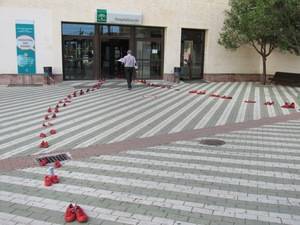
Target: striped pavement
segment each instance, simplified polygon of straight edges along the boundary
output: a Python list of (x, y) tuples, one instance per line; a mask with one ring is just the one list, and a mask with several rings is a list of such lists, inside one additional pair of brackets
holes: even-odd
[(217, 135), (209, 138), (223, 140), (226, 144), (219, 146), (201, 145), (202, 138), (186, 141), (178, 141), (167, 144), (145, 148), (131, 150), (113, 155), (106, 155), (96, 156), (82, 160), (72, 160), (63, 162), (63, 167), (54, 171), (61, 178), (60, 183), (46, 188), (43, 184), (43, 176), (48, 172), (46, 167), (35, 167), (0, 173), (0, 224), (31, 224), (51, 225), (64, 224), (63, 215), (66, 207), (70, 202), (80, 204), (90, 217), (88, 224), (101, 225), (222, 225), (300, 225), (300, 128), (300, 120), (293, 120)]
[[(279, 107), (286, 102), (295, 102), (300, 89), (296, 87), (276, 86), (263, 86), (257, 83), (250, 82), (222, 83), (182, 83), (175, 85), (172, 89), (147, 87), (136, 84), (132, 91), (127, 91), (125, 82), (121, 81), (107, 81), (100, 90), (74, 99), (72, 103), (58, 113), (58, 117), (53, 121), (57, 134), (46, 138), (50, 145), (46, 150), (38, 147), (42, 139), (38, 137), (41, 132), (49, 133), (50, 128), (46, 129), (41, 126), (48, 107), (54, 107), (58, 101), (73, 91), (76, 86), (89, 85), (93, 82), (78, 81), (74, 82), (64, 82), (56, 86), (42, 87), (0, 87), (0, 160), (12, 157), (44, 153), (49, 153), (55, 150), (83, 148), (97, 144), (118, 142), (124, 140), (135, 138), (140, 138), (223, 125), (289, 114), (296, 111)], [(232, 96), (233, 100), (225, 100), (208, 96), (212, 93), (223, 95)], [(207, 90), (207, 95), (188, 94), (189, 90)], [(265, 106), (264, 101), (275, 101), (275, 106)], [(243, 100), (256, 100), (257, 104), (246, 104)]]

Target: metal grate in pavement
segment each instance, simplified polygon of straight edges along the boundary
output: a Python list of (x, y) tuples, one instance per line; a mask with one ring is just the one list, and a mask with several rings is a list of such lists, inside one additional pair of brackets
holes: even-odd
[(48, 163), (51, 163), (57, 161), (57, 160), (60, 161), (70, 160), (71, 158), (71, 157), (70, 153), (63, 153), (61, 154), (49, 155), (37, 158), (36, 157), (37, 162), (41, 162), (43, 160), (47, 160)]
[(216, 146), (220, 146), (225, 144), (226, 142), (222, 140), (216, 139), (204, 139), (199, 142), (199, 143), (203, 145)]

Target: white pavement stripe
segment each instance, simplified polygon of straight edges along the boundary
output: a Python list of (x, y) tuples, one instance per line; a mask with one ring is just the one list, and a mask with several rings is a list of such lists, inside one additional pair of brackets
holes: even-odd
[[(121, 211), (107, 209), (93, 206), (85, 205), (78, 203), (84, 210), (89, 217), (95, 218), (99, 220), (104, 220), (122, 223), (125, 224), (145, 224), (149, 225), (168, 224), (177, 225), (181, 224), (193, 225), (193, 223), (188, 223), (165, 218), (148, 216), (140, 214), (132, 213), (128, 213)], [(56, 200), (52, 199), (44, 198), (22, 194), (14, 193), (12, 192), (0, 191), (0, 200), (28, 206), (34, 205), (44, 209), (61, 212), (65, 212), (65, 208), (70, 204), (69, 202)], [(161, 224), (160, 221), (166, 222)]]
[[(227, 105), (225, 109), (219, 118), (216, 123), (216, 126), (220, 126), (226, 124), (229, 118), (230, 114), (231, 114), (234, 107), (237, 102), (233, 100), (230, 100)], [(233, 99), (238, 99), (244, 89), (246, 85), (246, 82), (241, 82), (239, 86), (235, 93), (234, 94)]]
[(271, 131), (272, 132), (280, 132), (278, 133), (282, 132), (283, 134), (283, 132), (287, 134), (296, 135), (294, 134), (298, 135), (300, 132), (299, 130), (298, 130), (287, 128), (273, 127), (275, 128), (269, 127), (267, 127), (263, 126), (265, 127), (254, 128), (248, 129), (252, 131), (265, 132)]
[[(173, 133), (178, 132), (183, 130), (185, 126), (186, 126), (193, 120), (202, 113), (205, 109), (211, 102), (211, 98), (207, 98), (207, 99), (200, 104), (199, 104), (197, 108), (191, 112), (190, 112), (189, 116), (187, 116), (182, 120), (180, 122), (179, 120), (177, 125), (171, 129), (169, 133)], [(215, 87), (218, 87), (222, 86), (222, 88), (226, 87), (227, 86), (222, 83), (221, 83)], [(206, 89), (210, 89), (211, 88), (206, 87)], [(207, 92), (207, 94), (211, 94), (208, 92)], [(211, 90), (207, 90), (209, 91)]]
[[(86, 180), (91, 181), (107, 183), (118, 185), (123, 185), (142, 188), (184, 193), (203, 196), (225, 199), (244, 201), (277, 205), (277, 204), (289, 206), (296, 206), (300, 207), (300, 199), (297, 198), (283, 197), (259, 194), (255, 194), (233, 191), (226, 191), (217, 189), (198, 187), (168, 183), (163, 182), (149, 181), (137, 179), (99, 175), (72, 171), (60, 170), (57, 171), (57, 175), (63, 177), (68, 177), (74, 179)], [(30, 168), (21, 170), (23, 171), (32, 173), (45, 174), (45, 170), (42, 168)]]
[(244, 95), (243, 95), (241, 104), (239, 108), (239, 109), (235, 122), (243, 122), (245, 120), (246, 112), (248, 104), (243, 102), (246, 100), (253, 100), (254, 99), (249, 99), (250, 97), (250, 96), (252, 85), (253, 84), (249, 82), (247, 86), (245, 92), (244, 90)]
[(209, 182), (222, 184), (237, 185), (252, 187), (263, 189), (281, 190), (292, 191), (300, 191), (300, 185), (286, 184), (275, 183), (243, 179), (228, 177), (213, 176), (203, 175), (199, 175), (191, 173), (179, 172), (174, 172), (166, 170), (147, 169), (143, 168), (137, 168), (133, 167), (112, 165), (102, 164), (87, 162), (74, 161), (70, 161), (64, 164), (64, 165), (83, 168), (86, 168), (102, 170), (119, 172), (141, 174), (153, 176), (166, 177), (170, 178), (179, 179)]
[[(265, 102), (270, 102), (275, 100), (271, 97), (270, 92), (268, 87), (264, 87), (263, 89), (265, 98)], [(276, 116), (276, 112), (275, 111), (274, 106), (264, 106), (267, 108), (268, 114), (269, 117), (273, 117)]]
[[(76, 130), (80, 130), (83, 126), (91, 125), (112, 115), (111, 113), (105, 116), (100, 118), (95, 115), (99, 115), (105, 112), (109, 112), (111, 108), (115, 108), (119, 104), (111, 104), (115, 101), (108, 101), (106, 104), (102, 105), (101, 104), (101, 109), (95, 110), (94, 106), (95, 107), (100, 107), (96, 104), (92, 103), (88, 110), (82, 110), (75, 109), (75, 112), (77, 111), (77, 113), (67, 113), (70, 115), (61, 116), (64, 122), (59, 123), (59, 125), (55, 126), (57, 130), (58, 129), (72, 124), (78, 123), (78, 125), (73, 126), (70, 128), (62, 130), (58, 135), (47, 137), (47, 141), (51, 141), (59, 139), (63, 135), (68, 134)], [(31, 148), (39, 146), (40, 140), (34, 141), (26, 145), (16, 149), (12, 150), (0, 155), (0, 159), (4, 159), (31, 149)], [(135, 101), (131, 98), (126, 98), (126, 96), (120, 97), (116, 96), (115, 102), (125, 106), (128, 101)], [(79, 123), (79, 122), (89, 118), (93, 118), (94, 115), (94, 119), (88, 121), (84, 123)], [(67, 139), (64, 139), (57, 143), (57, 145), (63, 143), (64, 145)], [(78, 133), (76, 137), (81, 136), (84, 131)], [(125, 101), (120, 101), (121, 98), (128, 99)], [(141, 93), (136, 91), (135, 95), (139, 95)], [(51, 145), (47, 151), (51, 151), (52, 146)], [(27, 136), (23, 138), (23, 142), (27, 137)], [(102, 107), (108, 105), (110, 107)], [(55, 120), (59, 121), (59, 117)], [(115, 115), (119, 112), (114, 112)], [(38, 154), (42, 151), (40, 151), (35, 154)], [(81, 114), (85, 116), (78, 116)], [(16, 142), (11, 142), (14, 143)]]
[(210, 162), (219, 163), (226, 163), (242, 165), (255, 166), (273, 167), (277, 168), (294, 169), (300, 169), (300, 164), (296, 163), (285, 163), (275, 162), (261, 161), (247, 160), (235, 159), (223, 158), (203, 156), (195, 156), (180, 154), (163, 153), (159, 153), (143, 151), (127, 151), (126, 154), (133, 155), (152, 156), (157, 157), (161, 157), (175, 159), (176, 159), (197, 160)]
[(297, 131), (300, 132), (300, 126), (297, 124), (276, 124), (272, 125), (266, 125), (263, 127), (270, 128), (279, 128), (284, 130), (284, 129), (293, 131)]
[[(108, 129), (100, 134), (89, 139), (81, 143), (74, 148), (79, 148), (88, 146), (93, 144), (108, 136), (121, 129), (143, 118), (147, 118), (147, 116), (156, 111), (160, 109), (162, 109), (171, 102), (178, 102), (179, 99), (184, 95), (184, 91), (188, 89), (190, 89), (189, 85), (188, 87), (182, 88), (183, 91), (180, 95), (176, 92), (172, 92), (168, 95), (158, 99), (157, 101), (153, 101), (146, 103), (144, 103), (143, 107), (138, 108), (134, 108), (131, 104), (128, 109), (132, 109), (127, 111), (129, 112), (123, 114), (116, 117), (112, 120), (98, 126), (95, 128), (99, 129), (110, 124), (112, 124), (117, 121), (121, 122), (117, 125)], [(152, 108), (148, 110), (143, 110), (150, 107), (152, 106)], [(130, 117), (130, 119), (128, 120), (124, 120), (128, 117)], [(137, 127), (141, 127), (140, 123)]]
[[(253, 144), (251, 143), (243, 143), (243, 147), (242, 150), (251, 152), (252, 151), (272, 152), (285, 153), (300, 153), (300, 152), (297, 147), (294, 148), (282, 149), (282, 146), (270, 146), (272, 147), (264, 146), (253, 146)], [(226, 144), (226, 148), (236, 149), (241, 150), (241, 147), (240, 142), (238, 142), (228, 141)], [(179, 141), (175, 143), (179, 144), (193, 146), (201, 147), (203, 146), (198, 143), (200, 142), (184, 141)]]
[[(59, 122), (59, 125), (55, 128), (60, 128), (74, 123), (79, 122), (92, 116), (90, 113), (93, 113), (93, 115), (98, 112), (100, 106), (97, 104), (95, 104), (95, 99), (93, 98), (86, 101), (81, 104), (75, 104), (77, 106), (69, 110), (65, 110), (68, 108), (61, 108), (59, 115), (55, 122)], [(123, 103), (121, 100), (123, 99), (129, 101), (133, 99), (128, 99), (129, 95), (133, 97), (141, 93), (137, 91), (135, 95), (126, 94), (120, 97), (119, 92), (115, 93), (108, 93), (107, 95), (101, 96), (101, 103), (102, 101), (101, 108), (106, 109), (107, 106), (113, 107), (117, 102)], [(0, 137), (0, 140), (3, 140), (5, 138), (16, 136), (16, 135), (21, 133), (27, 132), (34, 129), (41, 128), (41, 124), (34, 127), (29, 127), (21, 131), (11, 133)], [(21, 138), (13, 140), (13, 143), (18, 143), (18, 141), (22, 141), (29, 140), (34, 136), (32, 135), (38, 136), (38, 134), (32, 134), (30, 135), (21, 137)], [(10, 143), (5, 143), (5, 146), (0, 146), (0, 148), (6, 147)], [(99, 96), (95, 96), (95, 98), (99, 98)], [(67, 121), (71, 119), (73, 121)], [(75, 102), (78, 103), (80, 102)]]
[(38, 220), (37, 220), (27, 217), (20, 216), (9, 213), (0, 212), (0, 224), (5, 225), (30, 225), (59, 225), (61, 224), (54, 223)]
[(216, 150), (209, 148), (202, 147), (201, 149), (197, 148), (182, 147), (178, 146), (179, 147), (173, 146), (165, 146), (159, 145), (161, 146), (150, 147), (147, 149), (160, 150), (166, 150), (166, 151), (182, 153), (187, 152), (193, 153), (208, 154), (216, 154), (221, 156), (219, 157), (228, 156), (248, 157), (252, 157), (266, 159), (271, 159), (292, 160), (299, 160), (300, 163), (300, 154), (299, 156), (281, 155), (262, 153), (255, 153), (239, 151), (240, 152), (232, 151), (227, 151), (228, 148), (224, 149), (220, 149)]
[[(81, 195), (94, 197), (98, 199), (108, 199), (136, 204), (155, 206), (194, 213), (199, 213), (207, 215), (222, 216), (231, 217), (241, 219), (253, 219), (248, 217), (250, 213), (253, 216), (258, 216), (258, 221), (275, 222), (280, 222), (279, 217), (285, 217), (289, 218), (291, 216), (283, 213), (279, 213), (259, 211), (240, 208), (233, 208), (214, 205), (209, 205), (201, 203), (195, 202), (186, 201), (163, 198), (156, 197), (152, 196), (140, 195), (132, 194), (124, 192), (114, 192), (102, 189), (96, 189), (82, 186), (78, 186), (65, 184), (57, 184), (48, 188), (49, 190), (54, 191), (65, 193), (79, 194)], [(31, 179), (26, 179), (17, 177), (5, 176), (0, 176), (0, 182), (11, 184), (14, 184), (22, 186), (33, 187), (43, 189), (40, 181)], [(260, 217), (263, 213), (270, 214), (269, 218), (264, 217)], [(296, 220), (298, 217), (300, 216), (296, 216)]]
[[(145, 137), (152, 136), (156, 134), (162, 129), (170, 124), (174, 121), (178, 121), (179, 116), (180, 116), (185, 113), (186, 114), (191, 112), (191, 108), (193, 108), (196, 104), (199, 107), (204, 103), (203, 98), (205, 96), (194, 95), (193, 98), (193, 100), (177, 111), (167, 118), (160, 122), (156, 123), (156, 126), (149, 130), (141, 136), (139, 137)], [(216, 88), (215, 86), (211, 87), (212, 84), (209, 85), (205, 87), (208, 92), (210, 88)], [(204, 86), (201, 86), (197, 89), (200, 89)], [(189, 95), (189, 99), (191, 97), (189, 93), (186, 94)], [(138, 131), (134, 129), (133, 133)], [(155, 119), (151, 120), (154, 121)], [(190, 117), (190, 116), (191, 115), (187, 116)]]
[(300, 139), (300, 132), (296, 133), (283, 133), (281, 129), (278, 129), (277, 132), (272, 130), (273, 131), (264, 131), (266, 130), (262, 128), (254, 130), (252, 129), (241, 131), (237, 131), (231, 132), (227, 135), (240, 135), (255, 136), (259, 136), (264, 135), (264, 137), (273, 136), (276, 138), (280, 136), (281, 137), (285, 137), (296, 138)]
[(260, 104), (254, 104), (253, 111), (254, 109), (253, 114), (253, 118), (254, 120), (258, 120), (258, 119), (262, 118), (262, 111), (261, 106), (260, 102), (261, 104), (260, 93), (261, 89), (260, 89), (257, 87), (255, 87), (254, 90), (254, 96), (256, 97), (257, 101)]
[[(227, 101), (222, 99), (211, 97), (210, 98), (212, 99), (216, 101), (216, 102), (209, 110), (206, 114), (211, 116), (207, 116), (203, 115), (203, 116), (197, 123), (194, 128), (195, 129), (199, 129), (205, 127), (213, 116), (217, 113), (222, 104), (226, 104), (225, 103), (224, 101), (228, 102)], [(227, 83), (226, 85), (225, 83), (224, 88), (222, 88), (222, 93), (224, 89), (226, 91), (221, 95), (230, 95), (233, 90), (237, 87), (238, 87), (238, 83), (234, 83), (236, 84), (232, 84), (228, 87)]]
[(164, 160), (147, 159), (135, 158), (130, 155), (128, 157), (122, 156), (123, 157), (117, 156), (106, 156), (94, 157), (92, 158), (103, 160), (121, 162), (141, 164), (150, 165), (154, 165), (168, 167), (173, 167), (187, 169), (201, 170), (209, 171), (213, 171), (223, 173), (231, 173), (245, 175), (252, 175), (262, 177), (268, 177), (282, 179), (296, 180), (300, 180), (300, 176), (299, 174), (284, 172), (279, 172), (271, 170), (262, 170), (254, 169), (238, 168), (225, 166), (213, 165), (209, 165), (193, 163), (189, 163), (177, 162)]

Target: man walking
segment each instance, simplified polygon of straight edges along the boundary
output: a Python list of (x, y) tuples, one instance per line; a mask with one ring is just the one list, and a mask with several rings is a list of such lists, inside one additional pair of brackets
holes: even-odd
[(118, 61), (122, 62), (124, 64), (125, 70), (125, 76), (127, 80), (128, 88), (128, 90), (131, 90), (132, 88), (132, 84), (131, 86), (132, 80), (132, 79), (134, 71), (137, 67), (136, 60), (134, 56), (133, 57), (132, 52), (133, 51), (129, 50), (127, 51), (127, 55), (119, 60)]

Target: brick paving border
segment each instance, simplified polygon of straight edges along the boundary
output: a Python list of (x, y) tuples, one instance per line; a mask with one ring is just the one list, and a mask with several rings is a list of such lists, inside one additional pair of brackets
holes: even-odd
[[(225, 134), (229, 132), (245, 130), (250, 128), (254, 128), (259, 127), (264, 125), (268, 125), (281, 122), (285, 122), (291, 120), (300, 120), (300, 113), (296, 112), (292, 114), (269, 118), (263, 118), (259, 120), (246, 121), (246, 122), (230, 124), (225, 125), (194, 130), (178, 132), (179, 133), (165, 134), (144, 138), (138, 138), (126, 140), (119, 142), (108, 144), (100, 144), (92, 146), (86, 148), (59, 150), (51, 152), (51, 154), (56, 153), (71, 152), (72, 158), (77, 160), (94, 156), (114, 154), (124, 151), (166, 144), (177, 141), (191, 140), (196, 138), (213, 136), (219, 134)], [(0, 172), (5, 171), (10, 171), (12, 170), (38, 166), (37, 162), (33, 156), (24, 156), (22, 157), (15, 157), (7, 159), (0, 160)]]

